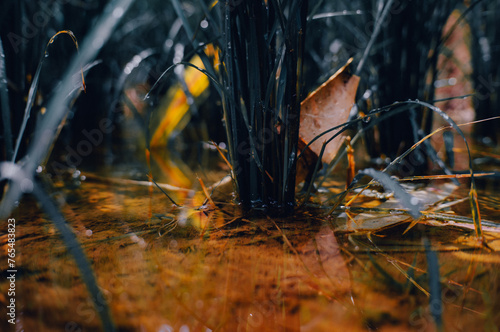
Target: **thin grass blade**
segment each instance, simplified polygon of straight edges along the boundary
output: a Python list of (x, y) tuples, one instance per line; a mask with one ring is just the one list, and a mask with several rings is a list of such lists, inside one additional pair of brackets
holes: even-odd
[[(40, 60), (31, 84), (29, 91), (23, 119), (18, 136), (11, 161), (15, 163), (19, 149), (22, 138), (28, 121), (30, 117), (31, 111), (35, 100), (40, 74), (44, 61), (48, 55), (48, 50), (49, 46), (53, 43), (56, 37), (62, 34), (66, 34), (71, 37), (78, 51), (78, 44), (76, 38), (72, 32), (68, 30), (64, 30), (58, 32), (50, 38), (49, 42), (47, 43), (42, 56)], [(83, 73), (83, 65), (81, 68), (82, 82), (83, 88), (85, 91), (85, 83)]]
[(408, 209), (410, 214), (413, 218), (418, 219), (421, 215), (421, 208), (419, 200), (415, 197), (414, 197), (406, 191), (404, 189), (397, 181), (393, 179), (388, 175), (382, 172), (370, 168), (359, 171), (359, 174), (364, 174), (369, 176), (373, 178), (381, 184), (382, 184), (385, 189), (393, 192), (395, 196), (404, 207)]
[[(47, 154), (53, 142), (54, 134), (67, 113), (68, 103), (68, 97), (73, 90), (73, 74), (77, 72), (93, 59), (101, 49), (124, 14), (128, 9), (134, 0), (112, 0), (105, 8), (102, 15), (85, 39), (79, 52), (74, 59), (65, 74), (58, 89), (49, 102), (47, 108), (48, 112), (48, 116), (44, 118), (41, 124), (40, 129), (36, 131), (28, 151), (29, 159), (23, 167), (25, 174), (33, 175), (37, 167)], [(9, 215), (15, 203), (23, 193), (18, 186), (12, 186), (8, 191), (0, 203), (0, 217)]]
[(3, 137), (5, 145), (6, 156), (6, 160), (11, 160), (13, 153), (13, 147), (11, 125), (10, 110), (9, 95), (7, 81), (7, 77), (5, 61), (5, 55), (2, 42), (0, 38), (0, 92), (1, 108), (3, 128)]
[(443, 331), (443, 324), (442, 317), (443, 309), (441, 295), (441, 291), (440, 272), (439, 267), (438, 258), (436, 253), (431, 247), (430, 241), (426, 238), (423, 239), (425, 248), (427, 263), (427, 267), (429, 279), (429, 291), (430, 295), (429, 302), (429, 308), (432, 315), (438, 331)]

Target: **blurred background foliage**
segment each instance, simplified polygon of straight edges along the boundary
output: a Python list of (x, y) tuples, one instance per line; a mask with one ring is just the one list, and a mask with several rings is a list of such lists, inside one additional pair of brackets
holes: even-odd
[[(176, 12), (172, 2), (147, 0), (135, 2), (111, 37), (102, 48), (96, 61), (86, 69), (86, 93), (81, 94), (70, 111), (52, 157), (65, 161), (66, 148), (85, 138), (81, 132), (98, 127), (99, 119), (108, 118), (119, 128), (92, 152), (103, 159), (83, 158), (88, 167), (99, 166), (100, 160), (109, 165), (144, 158), (144, 151), (176, 90), (183, 90), (189, 110), (171, 130), (164, 144), (169, 150), (192, 151), (192, 142), (200, 149), (209, 139), (219, 143), (225, 140), (220, 96), (212, 84), (198, 93), (191, 93), (196, 84), (206, 86), (206, 77), (190, 83), (186, 68), (180, 66), (169, 74), (161, 76), (169, 66), (180, 61), (196, 61), (196, 54), (215, 55), (206, 46), (222, 37), (213, 33), (205, 10), (216, 11), (222, 3), (201, 0), (181, 1), (182, 10), (193, 31), (197, 45), (187, 33), (183, 22)], [(366, 113), (371, 109), (410, 99), (433, 101), (441, 67), (437, 67), (439, 54), (447, 54), (444, 26), (453, 12), (461, 23), (451, 27), (466, 30), (463, 41), (470, 51), (473, 73), (464, 78), (472, 82), (475, 92), (473, 103), (477, 119), (498, 115), (498, 76), (497, 53), (500, 48), (496, 15), (500, 1), (463, 1), (455, 0), (418, 2), (406, 0), (338, 1), (311, 1), (309, 9), (302, 92), (304, 96), (322, 83), (352, 56), (361, 78), (357, 106), (354, 111)], [(102, 12), (105, 2), (92, 0), (40, 1), (2, 1), (0, 15), (0, 32), (6, 69), (2, 78), (7, 80), (8, 91), (2, 94), (2, 112), (10, 114), (1, 121), (9, 121), (12, 135), (2, 131), (0, 149), (1, 159), (8, 159), (8, 146), (14, 141), (22, 121), (27, 95), (34, 72), (43, 54), (46, 43), (59, 30), (71, 30), (81, 42)], [(374, 160), (393, 159), (431, 129), (433, 116), (417, 108), (411, 111), (412, 117), (405, 112), (379, 122), (365, 133), (366, 152)], [(37, 122), (75, 51), (70, 38), (61, 35), (49, 48), (40, 77), (38, 93), (21, 147), (21, 157), (29, 142)], [(476, 125), (475, 135), (484, 143), (492, 145), (497, 141), (498, 121)], [(432, 155), (432, 146), (425, 146), (416, 159)], [(115, 146), (125, 144), (134, 153), (125, 154)], [(423, 160), (415, 172), (420, 173), (427, 169), (427, 163)], [(146, 101), (144, 97), (160, 77), (161, 79)], [(237, 6), (239, 1), (229, 1), (230, 5)], [(374, 31), (378, 32), (371, 42)]]

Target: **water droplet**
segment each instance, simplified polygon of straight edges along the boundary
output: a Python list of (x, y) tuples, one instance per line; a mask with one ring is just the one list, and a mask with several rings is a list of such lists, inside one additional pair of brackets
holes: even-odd
[(20, 184), (21, 188), (21, 190), (25, 193), (30, 193), (33, 191), (33, 187), (34, 187), (33, 183), (30, 179), (26, 178), (22, 180)]
[(173, 45), (173, 40), (171, 39), (167, 39), (165, 42), (164, 47), (169, 48), (171, 48)]
[(172, 327), (168, 325), (165, 324), (159, 327), (161, 328), (157, 331), (160, 332), (172, 332), (174, 331)]
[(116, 18), (120, 18), (122, 17), (124, 13), (124, 9), (122, 7), (118, 7), (114, 9), (112, 15)]
[(362, 121), (365, 123), (369, 123), (371, 121), (371, 117), (370, 116), (366, 116), (362, 118)]

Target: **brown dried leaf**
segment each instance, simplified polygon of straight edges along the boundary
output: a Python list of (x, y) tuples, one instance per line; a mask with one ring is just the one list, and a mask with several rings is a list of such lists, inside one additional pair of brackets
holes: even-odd
[(307, 177), (311, 177), (318, 159), (318, 155), (314, 152), (308, 147), (304, 150), (307, 144), (300, 136), (299, 138), (298, 147), (298, 151), (303, 153), (300, 159), (298, 159), (297, 166), (296, 179), (296, 183), (299, 183), (305, 180), (311, 180)]
[[(301, 103), (300, 126), (300, 137), (307, 143), (323, 132), (341, 124), (347, 122), (351, 109), (355, 101), (355, 97), (360, 78), (352, 73), (350, 66), (352, 58), (341, 68), (323, 84), (313, 92)], [(343, 135), (340, 135), (326, 146), (322, 159), (323, 162), (328, 163), (334, 158), (343, 141)], [(339, 130), (336, 130), (324, 135), (319, 139), (311, 144), (309, 148), (318, 156), (324, 142), (332, 137)]]

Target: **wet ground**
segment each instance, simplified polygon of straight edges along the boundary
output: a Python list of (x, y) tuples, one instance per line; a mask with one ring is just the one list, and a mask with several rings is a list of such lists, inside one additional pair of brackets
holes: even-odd
[[(430, 214), (408, 231), (411, 219), (399, 212), (397, 202), (389, 196), (376, 199), (368, 191), (349, 209), (341, 207), (329, 216), (324, 209), (312, 205), (300, 208), (292, 217), (281, 219), (244, 215), (231, 201), (231, 184), (222, 185), (213, 196), (215, 206), (211, 205), (201, 191), (171, 190), (172, 198), (181, 202), (183, 207), (174, 207), (164, 194), (139, 182), (82, 172), (63, 182), (56, 182), (57, 190), (53, 197), (71, 225), (89, 259), (100, 287), (119, 331), (437, 331), (441, 319), (444, 331), (497, 331), (500, 324), (500, 244), (498, 179), (478, 179), (480, 204), (487, 247), (476, 240), (468, 199), (469, 179), (463, 179), (458, 187), (447, 181), (435, 181), (407, 187), (414, 195), (421, 198)], [(26, 197), (13, 214), (17, 223), (16, 246), (18, 274), (16, 284), (17, 318), (16, 331), (97, 331), (101, 329), (99, 317), (74, 263), (51, 221), (42, 214), (33, 199)], [(7, 261), (7, 228), (4, 222), (1, 227), (1, 261)], [(208, 187), (222, 179), (226, 173), (207, 173), (202, 176)], [(0, 282), (0, 303), (6, 307), (8, 283), (4, 277)], [(330, 192), (343, 190), (343, 183), (332, 180), (325, 183)], [(1, 331), (15, 331), (2, 317)], [(437, 265), (428, 261), (437, 257)]]

